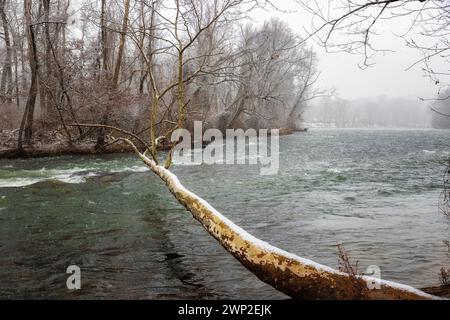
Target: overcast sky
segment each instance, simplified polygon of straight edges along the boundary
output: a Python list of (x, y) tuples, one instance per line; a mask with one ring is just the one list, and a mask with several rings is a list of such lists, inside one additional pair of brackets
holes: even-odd
[[(384, 47), (396, 51), (392, 53), (380, 54), (374, 58), (375, 65), (365, 70), (361, 70), (357, 64), (362, 62), (362, 57), (345, 53), (326, 53), (324, 49), (313, 43), (319, 58), (319, 70), (321, 70), (320, 86), (326, 88), (335, 88), (341, 98), (352, 99), (385, 95), (389, 97), (405, 97), (414, 98), (418, 97), (431, 98), (435, 96), (437, 89), (428, 78), (425, 78), (420, 65), (408, 71), (404, 70), (422, 57), (418, 51), (406, 47), (404, 40), (393, 34), (394, 30), (404, 29), (408, 27), (410, 18), (396, 21), (382, 21), (377, 27), (377, 31), (383, 33), (379, 39)], [(251, 15), (258, 23), (275, 16), (287, 22), (296, 33), (305, 36), (304, 27), (310, 27), (311, 19), (302, 8), (292, 0), (276, 0), (272, 2), (279, 5), (281, 9), (289, 11), (297, 11), (290, 13), (278, 12), (274, 9), (267, 12), (260, 10)]]

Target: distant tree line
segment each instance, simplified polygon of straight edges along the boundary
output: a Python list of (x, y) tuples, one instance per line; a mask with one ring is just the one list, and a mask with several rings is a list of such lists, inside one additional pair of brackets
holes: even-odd
[(328, 127), (349, 128), (430, 128), (432, 125), (432, 111), (422, 102), (417, 99), (397, 98), (391, 98), (384, 96), (380, 96), (375, 98), (350, 100), (334, 97), (320, 99), (310, 108), (305, 113), (304, 118), (309, 125)]

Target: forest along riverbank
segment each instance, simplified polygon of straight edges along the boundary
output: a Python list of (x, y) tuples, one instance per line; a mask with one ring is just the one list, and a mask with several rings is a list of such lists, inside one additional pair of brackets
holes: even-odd
[[(1, 298), (31, 298), (74, 297), (65, 287), (67, 265), (80, 265), (83, 277), (82, 289), (76, 298), (238, 298), (247, 299), (286, 298), (278, 292), (259, 281), (221, 248), (167, 192), (164, 185), (133, 155), (122, 154), (0, 160), (0, 280), (2, 287)], [(442, 241), (448, 239), (447, 221), (438, 211), (437, 204), (442, 186), (442, 176), (449, 153), (448, 131), (422, 130), (416, 131), (390, 130), (313, 130), (307, 133), (282, 137), (280, 145), (280, 173), (275, 176), (259, 176), (259, 166), (174, 166), (173, 171), (189, 189), (206, 199), (226, 216), (256, 236), (281, 248), (337, 269), (338, 263), (336, 244), (342, 243), (363, 271), (370, 265), (380, 266), (382, 278), (422, 288), (439, 285), (439, 269), (448, 264), (447, 249)]]
[(0, 130), (0, 158), (20, 158), (47, 157), (67, 155), (111, 154), (116, 153), (132, 153), (133, 151), (129, 145), (123, 143), (107, 144), (100, 149), (96, 147), (96, 139), (84, 139), (68, 142), (67, 138), (58, 132), (57, 131), (49, 132), (45, 134), (37, 134), (32, 145), (24, 146), (22, 152), (18, 152), (17, 146), (18, 134), (18, 130)]

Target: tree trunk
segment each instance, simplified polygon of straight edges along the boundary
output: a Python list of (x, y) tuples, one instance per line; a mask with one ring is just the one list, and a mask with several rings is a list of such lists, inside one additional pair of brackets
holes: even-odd
[(123, 58), (123, 54), (126, 40), (126, 35), (128, 27), (128, 23), (130, 4), (130, 0), (125, 0), (124, 16), (123, 19), (122, 28), (120, 36), (119, 44), (116, 62), (115, 65), (115, 69), (113, 79), (113, 90), (117, 89), (120, 73)]
[[(45, 60), (45, 71), (40, 74), (41, 81), (45, 81), (45, 86), (42, 86), (41, 91), (41, 99), (40, 97), (41, 104), (40, 106), (43, 114), (43, 118), (48, 122), (51, 122), (49, 118), (51, 114), (50, 111), (50, 100), (48, 94), (48, 90), (54, 90), (54, 85), (52, 77), (51, 62), (50, 50), (51, 42), (49, 17), (50, 19), (50, 0), (42, 0), (44, 13), (44, 26), (43, 24), (45, 39), (45, 54), (44, 52)], [(45, 75), (45, 80), (41, 78), (44, 73)]]
[[(109, 58), (110, 54), (109, 51), (108, 36), (108, 32), (106, 22), (106, 17), (107, 11), (106, 4), (106, 0), (101, 0), (101, 14), (100, 18), (101, 38), (102, 61), (102, 65), (103, 77), (102, 76), (103, 83), (105, 83), (109, 86)], [(105, 137), (106, 133), (104, 128), (100, 128), (98, 132), (96, 146), (95, 148), (99, 150), (105, 145)], [(100, 123), (105, 125), (108, 121), (108, 115), (107, 111), (104, 111)]]
[(35, 105), (38, 88), (37, 79), (38, 65), (37, 58), (35, 37), (32, 22), (32, 0), (24, 0), (24, 13), (26, 24), (26, 32), (28, 47), (28, 56), (31, 73), (31, 82), (27, 101), (22, 121), (21, 127), (19, 131), (19, 138), (18, 147), (20, 151), (22, 148), (22, 134), (23, 136), (23, 140), (25, 144), (30, 144), (33, 132), (33, 126)]
[[(128, 27), (129, 12), (130, 6), (130, 0), (125, 0), (124, 17), (123, 16), (122, 28), (120, 36), (118, 51), (117, 55), (111, 87), (113, 94), (105, 109), (104, 113), (102, 117), (101, 124), (106, 125), (108, 122), (109, 116), (111, 112), (115, 91), (117, 90), (122, 62), (126, 39), (126, 35)], [(100, 129), (97, 139), (96, 149), (103, 149), (105, 142), (105, 135), (106, 133), (104, 129)], [(106, 42), (103, 41), (106, 40), (106, 36), (103, 24), (102, 25), (102, 45), (105, 51), (106, 47)], [(105, 23), (104, 18), (105, 13), (104, 10), (106, 9), (104, 0), (102, 2), (102, 23)], [(104, 68), (107, 68), (106, 60), (105, 59), (107, 54), (104, 50)]]
[(12, 100), (13, 81), (12, 80), (12, 49), (9, 31), (9, 27), (5, 11), (6, 0), (0, 0), (0, 17), (2, 21), (2, 25), (4, 32), (4, 37), (6, 49), (6, 55), (4, 65), (1, 76), (0, 85), (0, 102), (11, 102)]
[(109, 54), (108, 37), (108, 33), (106, 23), (106, 0), (102, 0), (101, 3), (101, 15), (100, 19), (101, 37), (102, 61), (102, 68), (105, 72), (109, 70)]
[[(412, 287), (364, 276), (352, 276), (284, 251), (258, 239), (248, 233), (223, 216), (204, 200), (185, 188), (174, 174), (139, 152), (137, 148), (128, 140), (124, 140), (132, 146), (139, 157), (150, 169), (154, 173), (163, 180), (172, 194), (215, 239), (244, 266), (261, 280), (289, 296), (296, 299), (308, 299), (312, 300), (323, 299), (329, 300), (334, 299), (360, 299), (377, 300), (381, 299), (394, 300), (400, 299), (415, 300), (426, 300), (439, 298), (425, 293)], [(367, 283), (376, 283), (380, 284), (380, 289), (369, 290)]]

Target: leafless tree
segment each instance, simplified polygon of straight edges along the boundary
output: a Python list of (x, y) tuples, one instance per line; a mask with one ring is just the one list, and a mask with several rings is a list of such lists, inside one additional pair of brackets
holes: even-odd
[(7, 0), (0, 0), (0, 16), (2, 24), (3, 30), (3, 36), (5, 44), (6, 51), (6, 55), (4, 61), (3, 68), (1, 72), (0, 85), (0, 102), (4, 102), (6, 101), (10, 103), (12, 100), (13, 85), (12, 72), (12, 59), (13, 53), (11, 40), (10, 33), (10, 28), (6, 14), (5, 9), (6, 4)]
[(19, 152), (23, 147), (23, 142), (28, 144), (32, 141), (34, 114), (36, 99), (38, 91), (38, 65), (37, 56), (36, 37), (34, 31), (34, 25), (32, 15), (32, 0), (24, 0), (24, 12), (27, 42), (28, 46), (28, 57), (31, 73), (31, 82), (27, 101), (19, 133), (18, 148)]
[(408, 67), (409, 69), (418, 64), (422, 64), (422, 68), (425, 73), (438, 87), (439, 92), (450, 84), (449, 79), (450, 73), (446, 70), (435, 69), (434, 65), (437, 59), (440, 65), (450, 63), (450, 43), (448, 39), (448, 34), (450, 30), (450, 3), (445, 0), (381, 0), (377, 1), (361, 0), (330, 0), (326, 1), (308, 0), (296, 0), (312, 17), (311, 27), (307, 30), (310, 38), (314, 39), (330, 51), (341, 51), (362, 54), (363, 60), (361, 67), (365, 68), (371, 66), (375, 53), (390, 51), (391, 48), (377, 46), (375, 39), (382, 36), (378, 30), (389, 20), (400, 20), (409, 22), (409, 27), (404, 30), (392, 30), (407, 46), (419, 50), (423, 53), (423, 57)]

